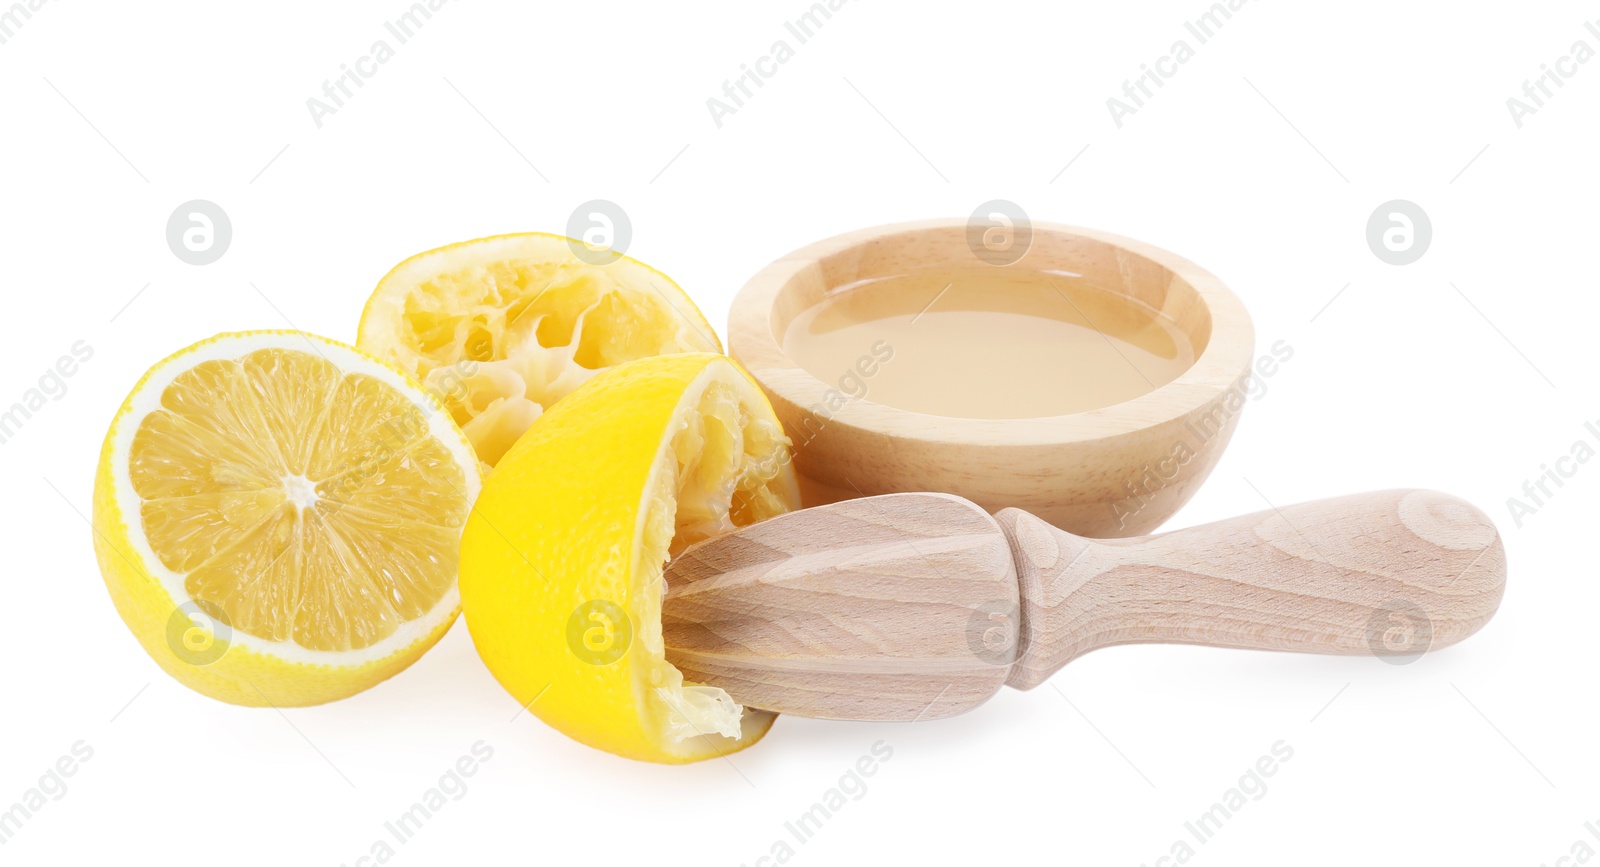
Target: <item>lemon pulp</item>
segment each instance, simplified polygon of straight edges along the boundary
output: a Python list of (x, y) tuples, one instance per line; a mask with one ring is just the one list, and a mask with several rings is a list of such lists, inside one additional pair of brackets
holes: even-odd
[(667, 561), (686, 546), (788, 510), (783, 476), (787, 441), (775, 419), (756, 416), (742, 401), (732, 382), (712, 379), (699, 395), (685, 395), (693, 403), (677, 414), (679, 427), (663, 454), (651, 486), (639, 560), (644, 586), (656, 588), (641, 595), (637, 622), (650, 659), (645, 674), (656, 700), (652, 708), (666, 737), (674, 743), (714, 733), (729, 738), (740, 738), (742, 710), (722, 688), (685, 682), (680, 672), (666, 660), (660, 613), (666, 586), (662, 571)]
[(412, 398), (374, 376), (342, 370), (318, 354), (273, 346), (233, 358), (205, 360), (178, 374), (160, 394), (159, 406), (143, 417), (129, 447), (127, 469), (148, 545), (165, 568), (181, 576), (186, 594), (209, 615), (248, 635), (323, 652), (369, 648), (432, 610), (455, 584), (458, 541), (470, 504), (467, 479), (455, 456), (434, 436)]
[(599, 265), (576, 257), (565, 237), (526, 233), (485, 238), (424, 253), (400, 265), (380, 283), (362, 319), (360, 346), (420, 379), (443, 400), (482, 460), (492, 467), (526, 429), (553, 404), (604, 369), (641, 357), (690, 351), (721, 351), (713, 331), (675, 282), (627, 256)]

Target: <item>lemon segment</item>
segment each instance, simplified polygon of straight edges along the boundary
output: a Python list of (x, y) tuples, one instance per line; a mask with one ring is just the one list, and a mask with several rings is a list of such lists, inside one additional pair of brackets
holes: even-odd
[(582, 243), (557, 235), (531, 233), (490, 237), (439, 248), (407, 259), (382, 279), (364, 310), (359, 328), (358, 346), (421, 380), (443, 398), (482, 460), (492, 467), (530, 425), (554, 403), (603, 370), (640, 357), (692, 351), (722, 352), (714, 331), (684, 292), (664, 274), (623, 255), (601, 265), (578, 257), (574, 246)]
[(442, 406), (401, 373), (347, 346), (293, 331), (220, 335), (177, 353), (151, 369), (130, 394), (108, 431), (97, 478), (93, 521), (101, 570), (118, 610), (148, 652), (175, 678), (212, 697), (241, 704), (310, 705), (355, 693), (407, 666), (448, 629), (460, 605), (456, 579), (460, 535), (480, 483), (476, 458)]
[(462, 540), (461, 589), (466, 619), (479, 653), (503, 686), (532, 713), (580, 742), (631, 758), (676, 763), (715, 757), (747, 746), (763, 736), (775, 717), (767, 712), (742, 709), (717, 686), (687, 683), (665, 657), (661, 621), (664, 563), (684, 546), (799, 506), (787, 440), (762, 393), (734, 363), (720, 355), (696, 353), (644, 358), (602, 373), (546, 412), (501, 460), (469, 520)]

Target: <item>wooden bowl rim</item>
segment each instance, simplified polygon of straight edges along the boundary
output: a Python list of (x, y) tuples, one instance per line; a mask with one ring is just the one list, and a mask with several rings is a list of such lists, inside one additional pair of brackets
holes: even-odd
[[(1249, 374), (1254, 348), (1253, 324), (1242, 302), (1222, 281), (1187, 258), (1143, 242), (1099, 230), (1062, 224), (1033, 222), (1033, 244), (1050, 235), (1082, 238), (1108, 245), (1164, 267), (1193, 289), (1211, 316), (1211, 332), (1205, 349), (1190, 368), (1171, 382), (1130, 401), (1080, 413), (1028, 419), (976, 419), (942, 416), (906, 410), (854, 397), (826, 417), (826, 426), (839, 425), (898, 439), (932, 444), (1015, 445), (1031, 446), (1100, 440), (1124, 436), (1190, 416), (1233, 388), (1242, 388), (1241, 380)], [(802, 410), (820, 405), (832, 387), (798, 365), (783, 349), (772, 323), (779, 294), (801, 273), (828, 258), (885, 238), (967, 226), (967, 219), (945, 218), (882, 225), (848, 232), (804, 246), (772, 262), (750, 278), (735, 297), (729, 313), (729, 351), (773, 396)]]

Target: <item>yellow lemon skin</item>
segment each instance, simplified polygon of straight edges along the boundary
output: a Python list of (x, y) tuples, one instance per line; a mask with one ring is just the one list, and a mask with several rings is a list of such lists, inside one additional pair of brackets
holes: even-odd
[[(606, 371), (555, 405), (516, 442), (490, 476), (463, 533), (460, 584), (467, 623), (478, 652), (500, 683), (531, 713), (579, 742), (622, 756), (654, 762), (680, 763), (712, 758), (746, 748), (765, 735), (775, 715), (746, 709), (738, 738), (715, 735), (678, 742), (664, 736), (651, 692), (666, 664), (660, 644), (660, 563), (640, 562), (642, 529), (659, 494), (657, 469), (693, 395), (693, 385), (713, 376), (749, 388), (755, 412), (771, 417), (771, 409), (747, 375), (723, 355), (692, 353), (640, 359)], [(581, 647), (595, 625), (574, 616), (582, 607), (610, 604), (628, 615), (633, 639), (616, 660), (580, 659)], [(786, 462), (783, 481), (788, 508), (798, 504)]]
[[(199, 630), (180, 607), (187, 600), (175, 599), (147, 567), (134, 538), (138, 535), (119, 505), (115, 443), (123, 426), (134, 422), (135, 402), (155, 375), (175, 364), (186, 364), (186, 357), (221, 341), (277, 334), (297, 342), (304, 340), (358, 354), (375, 365), (393, 369), (354, 348), (320, 337), (289, 330), (221, 334), (176, 352), (146, 372), (114, 416), (102, 446), (95, 478), (92, 511), (93, 543), (102, 577), (118, 614), (147, 653), (173, 678), (203, 695), (236, 705), (285, 707), (315, 705), (348, 697), (374, 686), (408, 667), (447, 632), (459, 611), (459, 604), (417, 640), (387, 656), (355, 665), (315, 664), (288, 660), (222, 640), (207, 630)], [(419, 395), (426, 394), (418, 383), (407, 379)], [(476, 464), (461, 467), (476, 478)], [(460, 444), (471, 453), (463, 437)]]
[[(173, 678), (203, 695), (236, 705), (286, 707), (318, 705), (355, 695), (403, 671), (441, 638), (455, 620), (454, 614), (418, 642), (383, 659), (352, 668), (291, 662), (236, 646), (227, 646), (213, 663), (200, 664), (183, 659), (173, 645), (182, 647), (183, 635), (189, 629), (175, 619), (185, 615), (164, 588), (109, 541), (125, 533), (125, 524), (110, 494), (107, 473), (97, 474), (94, 511), (95, 549), (100, 568), (116, 610), (145, 651)], [(205, 658), (204, 638), (195, 638), (200, 657)]]

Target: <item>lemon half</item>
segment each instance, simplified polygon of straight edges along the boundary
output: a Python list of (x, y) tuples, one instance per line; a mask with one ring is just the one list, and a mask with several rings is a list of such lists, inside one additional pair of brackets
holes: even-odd
[(795, 508), (799, 502), (787, 440), (765, 397), (743, 371), (723, 355), (695, 353), (644, 358), (602, 373), (546, 412), (502, 459), (486, 483), (462, 539), (461, 592), (469, 629), (482, 658), (507, 691), (539, 718), (581, 742), (631, 758), (672, 763), (700, 760), (742, 749), (762, 737), (775, 716), (741, 708), (718, 687), (687, 683), (664, 656), (661, 620), (664, 563), (683, 546)]
[(351, 347), (297, 331), (222, 334), (171, 355), (144, 375), (115, 416), (101, 450), (92, 516), (98, 562), (116, 608), (147, 652), (175, 678), (206, 695), (242, 705), (307, 705), (337, 699), (365, 689), (410, 665), (448, 629), (460, 607), (456, 579), (460, 534), (480, 485), (477, 460), (447, 412), (412, 379)]
[(669, 277), (632, 258), (613, 254), (580, 256), (582, 242), (553, 234), (529, 233), (495, 236), (445, 246), (406, 259), (382, 279), (364, 308), (357, 346), (417, 378), (442, 397), (484, 463), (493, 467), (523, 432), (555, 402), (604, 369), (642, 357), (690, 351), (722, 352), (714, 331), (687, 295)]

